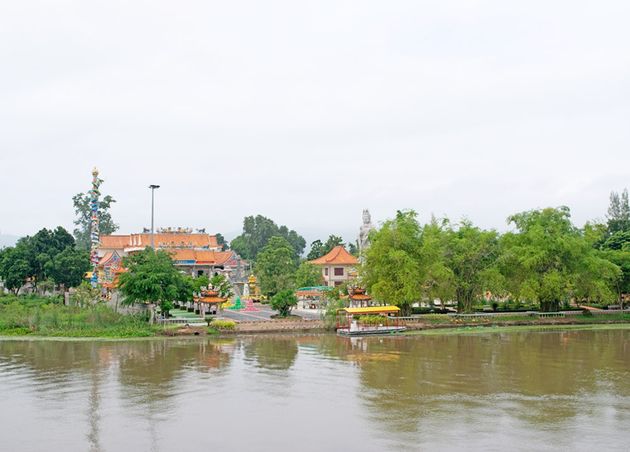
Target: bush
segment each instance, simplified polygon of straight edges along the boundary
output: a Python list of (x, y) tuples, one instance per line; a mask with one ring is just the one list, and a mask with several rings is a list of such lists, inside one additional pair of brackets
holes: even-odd
[(386, 317), (379, 315), (362, 315), (364, 316), (359, 316), (357, 319), (360, 324), (367, 325), (379, 325), (384, 323), (387, 321)]
[(289, 289), (280, 292), (275, 295), (271, 300), (271, 305), (272, 309), (278, 311), (280, 317), (288, 317), (292, 308), (297, 305), (298, 300), (293, 290)]
[(233, 331), (236, 327), (236, 322), (232, 320), (215, 319), (211, 323), (210, 321), (209, 327), (216, 330), (223, 331)]
[(322, 314), (322, 319), (324, 323), (325, 328), (329, 330), (334, 330), (336, 327), (338, 316), (338, 310), (346, 307), (343, 301), (338, 299), (329, 299), (326, 303), (324, 307), (325, 308)]

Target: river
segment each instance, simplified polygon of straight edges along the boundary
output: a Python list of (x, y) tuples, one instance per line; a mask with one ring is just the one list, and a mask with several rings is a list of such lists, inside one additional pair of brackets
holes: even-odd
[(318, 451), (453, 450), (628, 450), (630, 439), (630, 328), (587, 331), (530, 331), (524, 332), (358, 338), (343, 338), (330, 335), (298, 336), (249, 336), (230, 339), (168, 339), (124, 341), (0, 340), (0, 451)]

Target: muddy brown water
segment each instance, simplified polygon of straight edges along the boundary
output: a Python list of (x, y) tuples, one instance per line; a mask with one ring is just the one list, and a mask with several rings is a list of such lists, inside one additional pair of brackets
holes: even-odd
[(139, 341), (0, 341), (0, 451), (371, 451), (396, 450), (630, 450), (630, 329), (586, 331), (547, 331), (375, 338), (342, 338), (330, 335), (296, 336), (256, 336), (227, 339), (174, 339)]

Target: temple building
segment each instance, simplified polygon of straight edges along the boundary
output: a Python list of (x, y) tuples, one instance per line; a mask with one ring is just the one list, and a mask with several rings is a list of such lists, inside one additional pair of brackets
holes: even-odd
[[(156, 249), (168, 250), (171, 249), (190, 249), (216, 251), (221, 251), (222, 249), (218, 244), (216, 236), (203, 233), (173, 232), (162, 232), (169, 231), (165, 229), (155, 233), (153, 239)], [(139, 234), (117, 235), (101, 235), (100, 240), (99, 253), (105, 253), (111, 251), (123, 252), (126, 256), (129, 252), (139, 251), (151, 246), (152, 241), (150, 233), (141, 233)]]
[(216, 315), (220, 308), (220, 305), (226, 302), (227, 298), (219, 297), (219, 292), (212, 290), (205, 290), (201, 292), (200, 296), (194, 298), (193, 304), (194, 312), (201, 315), (202, 319), (208, 314), (212, 315)]
[[(200, 232), (194, 233), (189, 229), (162, 229), (153, 235), (153, 241), (156, 249), (168, 252), (171, 256), (175, 265), (182, 271), (194, 277), (205, 275), (211, 278), (215, 273), (224, 274), (237, 289), (242, 288), (248, 274), (247, 262), (243, 260), (232, 250), (223, 251), (217, 240), (216, 236)], [(116, 273), (120, 270), (122, 258), (151, 246), (152, 241), (151, 233), (146, 233), (123, 235), (101, 235), (100, 240), (100, 245), (98, 249), (99, 263), (99, 282), (107, 284), (113, 284)]]
[(325, 285), (332, 287), (337, 286), (356, 277), (356, 268), (358, 264), (358, 259), (347, 251), (344, 246), (340, 245), (335, 247), (327, 254), (315, 260), (309, 261), (311, 264), (321, 268)]
[(349, 288), (348, 294), (349, 302), (349, 307), (368, 307), (372, 305), (372, 297), (366, 294), (365, 289), (359, 287)]

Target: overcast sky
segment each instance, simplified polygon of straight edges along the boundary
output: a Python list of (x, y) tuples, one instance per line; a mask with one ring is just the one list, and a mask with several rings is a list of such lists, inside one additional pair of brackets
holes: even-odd
[(0, 234), (24, 235), (59, 224), (72, 229), (72, 194), (89, 189), (92, 166), (97, 166), (106, 182), (101, 189), (118, 201), (111, 211), (122, 233), (137, 232), (150, 224), (150, 183), (162, 185), (156, 194), (156, 225), (203, 227), (231, 238), (241, 230), (243, 216), (260, 213), (301, 232), (309, 241), (335, 233), (354, 240), (360, 226), (362, 208), (370, 208), (375, 223), (392, 217), (397, 209), (415, 209), (425, 221), (433, 214), (458, 218), (465, 216), (484, 227), (504, 229), (508, 214), (537, 207), (569, 205), (577, 224), (605, 215), (609, 193), (630, 185), (630, 3), (626, 0), (509, 2), (504, 0), (316, 1), (42, 1), (22, 0), (0, 2)]

